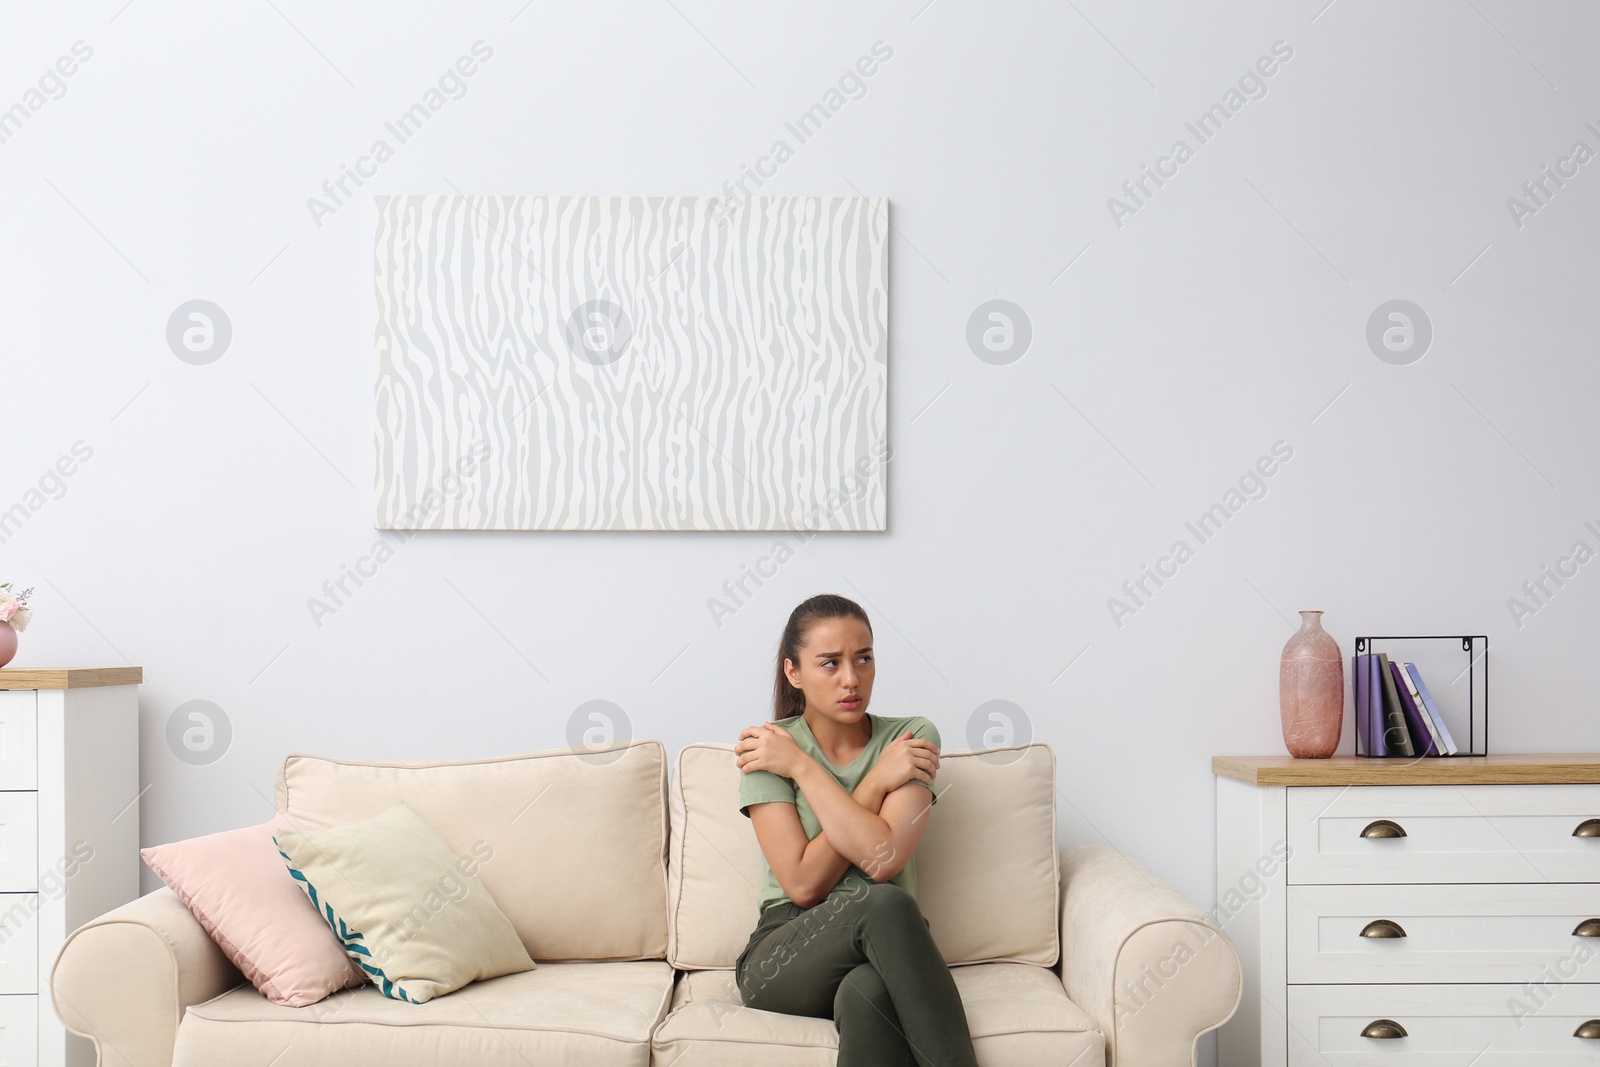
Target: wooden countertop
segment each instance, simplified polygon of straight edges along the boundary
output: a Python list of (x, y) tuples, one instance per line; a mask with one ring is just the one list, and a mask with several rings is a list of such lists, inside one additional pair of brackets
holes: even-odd
[(142, 666), (101, 668), (72, 668), (0, 669), (0, 690), (69, 689), (137, 684), (142, 683)]
[(1213, 774), (1258, 786), (1429, 785), (1504, 784), (1600, 784), (1600, 753), (1572, 753), (1568, 754), (1516, 754), (1420, 758), (1369, 758), (1339, 755), (1325, 759), (1298, 759), (1287, 756), (1213, 757)]

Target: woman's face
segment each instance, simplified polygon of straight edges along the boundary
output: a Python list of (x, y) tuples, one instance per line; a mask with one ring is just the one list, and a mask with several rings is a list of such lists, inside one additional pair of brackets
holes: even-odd
[(872, 634), (865, 624), (853, 617), (815, 621), (805, 635), (798, 662), (785, 659), (785, 672), (791, 684), (803, 690), (808, 709), (845, 725), (863, 720), (870, 700), (874, 676), (874, 659), (871, 646)]

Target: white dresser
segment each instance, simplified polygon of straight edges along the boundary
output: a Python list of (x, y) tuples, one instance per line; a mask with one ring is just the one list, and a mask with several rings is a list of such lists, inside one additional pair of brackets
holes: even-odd
[(141, 667), (100, 669), (0, 670), (0, 1065), (94, 1067), (93, 1046), (62, 1028), (49, 997), (49, 974), (62, 942), (77, 926), (139, 895), (138, 684), (143, 680)]
[(1246, 988), (1237, 1014), (1219, 1035), (1219, 1067), (1571, 1067), (1600, 1063), (1600, 755), (1521, 755), (1414, 760), (1217, 757), (1218, 919), (1242, 956)]

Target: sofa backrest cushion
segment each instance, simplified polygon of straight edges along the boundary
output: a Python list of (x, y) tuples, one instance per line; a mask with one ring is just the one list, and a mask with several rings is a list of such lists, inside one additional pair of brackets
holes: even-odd
[(551, 750), (490, 759), (430, 762), (360, 762), (301, 754), (287, 756), (277, 779), (279, 807), (308, 827), (337, 827), (363, 821), (404, 802), (443, 838), (455, 854), (475, 861), (477, 876), (512, 923), (531, 957), (537, 961), (662, 959), (666, 950), (666, 757), (660, 741), (638, 740), (603, 752)]
[[(1053, 966), (1059, 955), (1058, 915), (1059, 871), (1055, 821), (1055, 757), (1047, 744), (1036, 743), (969, 753), (943, 751), (935, 786), (940, 800), (930, 811), (930, 824), (916, 853), (918, 902), (947, 963), (1020, 962)], [(683, 970), (733, 967), (757, 922), (757, 896), (762, 879), (762, 855), (750, 820), (739, 811), (739, 772), (731, 743), (696, 743), (681, 750), (670, 786), (671, 835), (668, 863), (669, 910), (668, 961)]]

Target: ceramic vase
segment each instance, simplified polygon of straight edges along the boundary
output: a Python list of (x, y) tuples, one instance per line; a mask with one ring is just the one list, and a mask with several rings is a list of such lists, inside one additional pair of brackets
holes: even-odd
[(1344, 676), (1342, 655), (1338, 642), (1321, 627), (1322, 611), (1300, 611), (1301, 625), (1283, 647), (1280, 665), (1280, 706), (1283, 737), (1289, 753), (1296, 758), (1327, 758), (1333, 754), (1340, 740), (1344, 701)]
[(18, 647), (17, 633), (8, 622), (0, 622), (0, 668), (5, 667), (13, 659)]

